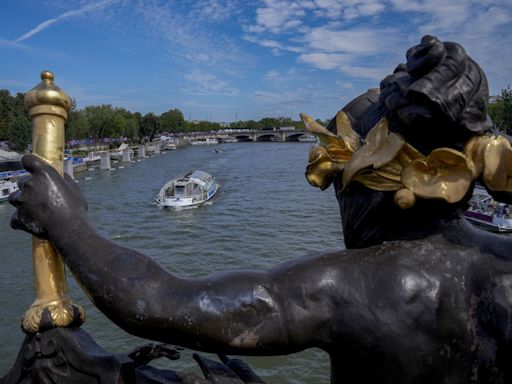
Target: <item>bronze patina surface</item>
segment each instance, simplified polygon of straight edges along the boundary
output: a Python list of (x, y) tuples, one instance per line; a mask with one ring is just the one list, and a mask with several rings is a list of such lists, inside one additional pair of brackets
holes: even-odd
[[(324, 349), (331, 357), (331, 383), (512, 383), (512, 288), (512, 238), (486, 233), (471, 226), (463, 217), (474, 179), (483, 182), (495, 197), (511, 201), (508, 185), (510, 164), (508, 143), (498, 138), (485, 143), (493, 125), (487, 114), (488, 89), (484, 73), (460, 45), (425, 36), (420, 43), (407, 51), (407, 63), (400, 65), (380, 83), (380, 93), (371, 90), (348, 103), (325, 130), (312, 126), (322, 135), (324, 145), (310, 154), (310, 162), (319, 165), (311, 174), (317, 186), (326, 187), (325, 181), (332, 183), (340, 206), (346, 250), (306, 256), (279, 265), (267, 271), (237, 270), (199, 278), (177, 277), (141, 253), (120, 246), (98, 233), (87, 216), (86, 203), (76, 186), (36, 156), (25, 156), (22, 163), (33, 175), (9, 201), (17, 208), (10, 224), (51, 241), (95, 305), (120, 327), (137, 336), (203, 351), (244, 355), (274, 355), (291, 353), (313, 347)], [(402, 170), (419, 159), (408, 177)], [(382, 180), (397, 188), (377, 188)], [(350, 161), (350, 174), (344, 174)], [(503, 155), (495, 155), (497, 146)]]

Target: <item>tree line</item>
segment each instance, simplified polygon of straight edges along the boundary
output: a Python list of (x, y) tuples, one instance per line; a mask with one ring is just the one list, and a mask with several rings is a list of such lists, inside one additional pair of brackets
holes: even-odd
[[(159, 115), (152, 113), (142, 114), (138, 112), (132, 112), (120, 107), (105, 104), (97, 106), (88, 106), (82, 109), (72, 108), (68, 115), (68, 119), (66, 123), (66, 137), (67, 141), (89, 139), (93, 141), (105, 138), (125, 138), (130, 142), (142, 142), (146, 140), (151, 140), (158, 135), (164, 134), (181, 134), (193, 132), (205, 132), (216, 131), (227, 128), (238, 128), (253, 129), (276, 128), (287, 126), (293, 126), (297, 128), (303, 128), (302, 121), (294, 121), (289, 118), (264, 118), (258, 121), (251, 120), (233, 122), (227, 125), (208, 121), (186, 121), (183, 114), (178, 108), (171, 109)], [(0, 90), (0, 141), (9, 141), (9, 145), (13, 150), (22, 151), (26, 149), (31, 140), (31, 124), (28, 117), (28, 112), (24, 105), (24, 93), (18, 93), (12, 96), (8, 90)]]
[[(253, 120), (232, 122), (228, 125), (207, 121), (186, 121), (183, 114), (178, 108), (171, 109), (159, 115), (152, 113), (142, 114), (138, 112), (132, 112), (120, 107), (105, 104), (97, 106), (88, 106), (82, 109), (73, 108), (69, 113), (66, 125), (66, 140), (81, 140), (85, 139), (98, 140), (105, 138), (125, 138), (131, 142), (141, 142), (145, 140), (152, 140), (155, 136), (165, 133), (182, 134), (192, 132), (204, 132), (215, 131), (227, 128), (238, 129), (262, 129), (286, 127), (292, 126), (298, 129), (304, 129), (302, 122), (288, 118), (264, 118), (258, 121)], [(18, 93), (12, 96), (8, 90), (0, 90), (0, 141), (8, 141), (12, 150), (21, 151), (26, 149), (31, 140), (31, 124), (28, 117), (28, 112), (24, 105), (24, 93)], [(489, 113), (498, 130), (512, 136), (512, 90), (509, 85), (499, 96), (494, 97), (489, 106)], [(328, 121), (324, 122), (318, 121), (326, 126)]]
[(495, 124), (497, 129), (501, 132), (506, 134), (512, 136), (512, 90), (510, 86), (502, 90), (500, 95), (496, 97), (494, 101), (489, 104), (489, 114)]

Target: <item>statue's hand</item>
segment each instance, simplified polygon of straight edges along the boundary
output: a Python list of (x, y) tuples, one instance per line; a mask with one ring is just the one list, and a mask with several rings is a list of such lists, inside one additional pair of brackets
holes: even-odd
[(63, 177), (52, 167), (34, 155), (27, 155), (22, 158), (22, 164), (32, 175), (18, 182), (20, 190), (9, 196), (9, 202), (17, 209), (11, 219), (11, 226), (15, 229), (22, 229), (41, 238), (48, 238), (50, 228), (56, 228), (70, 225), (74, 219), (80, 216), (85, 216), (87, 209), (87, 203), (73, 179), (67, 174)]

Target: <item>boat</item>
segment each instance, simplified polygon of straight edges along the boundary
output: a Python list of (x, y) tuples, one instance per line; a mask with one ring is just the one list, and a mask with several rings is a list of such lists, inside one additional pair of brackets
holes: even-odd
[(496, 202), (483, 187), (477, 185), (474, 189), (473, 195), (469, 202), (469, 209), (465, 211), (464, 216), (473, 224), (493, 232), (508, 233), (512, 233), (512, 206), (507, 204)]
[(19, 190), (18, 186), (16, 182), (16, 181), (9, 179), (0, 179), (0, 203), (7, 201), (10, 194)]
[(308, 134), (304, 134), (306, 135), (301, 135), (298, 139), (299, 142), (313, 143), (317, 142), (317, 138), (315, 136)]
[(204, 171), (194, 170), (181, 177), (176, 178), (169, 181), (163, 186), (157, 196), (157, 205), (163, 207), (168, 207), (179, 208), (199, 205), (209, 200), (215, 195), (218, 190), (219, 186), (214, 177)]
[(161, 150), (165, 151), (169, 151), (176, 150), (177, 148), (176, 144), (171, 142), (166, 142), (162, 144), (161, 149)]
[(110, 151), (110, 156), (111, 160), (118, 160), (118, 161), (122, 159), (124, 154), (124, 151), (128, 149), (129, 154), (131, 159), (132, 158), (134, 154), (134, 150), (130, 149), (127, 143), (122, 143), (118, 148)]
[(219, 139), (207, 137), (209, 138), (197, 138), (193, 140), (190, 141), (190, 144), (193, 145), (208, 145), (217, 144), (220, 142), (217, 140)]

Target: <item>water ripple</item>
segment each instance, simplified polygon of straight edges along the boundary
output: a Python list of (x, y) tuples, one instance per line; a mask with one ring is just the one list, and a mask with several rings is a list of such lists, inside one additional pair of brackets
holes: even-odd
[[(240, 143), (223, 146), (224, 152), (218, 155), (209, 147), (191, 147), (163, 154), (124, 167), (113, 172), (96, 170), (77, 175), (79, 184), (89, 203), (91, 219), (102, 233), (118, 243), (145, 253), (173, 273), (183, 276), (202, 276), (232, 268), (266, 269), (294, 257), (328, 248), (342, 248), (338, 208), (331, 189), (323, 192), (309, 186), (304, 177), (309, 145), (301, 143)], [(3, 265), (0, 270), (0, 305), (7, 310), (0, 319), (0, 331), (4, 338), (4, 346), (0, 350), (0, 376), (11, 365), (24, 336), (18, 327), (21, 315), (33, 299), (30, 239), (28, 235), (10, 230), (8, 222), (13, 210), (7, 205), (0, 205), (0, 243), (3, 249)], [(214, 175), (221, 185), (220, 193), (211, 203), (194, 209), (173, 211), (154, 206), (154, 199), (160, 188), (169, 179), (193, 169), (201, 169)], [(329, 370), (326, 355), (318, 351), (307, 351), (293, 356), (248, 359), (258, 372), (271, 383), (329, 383)], [(88, 319), (84, 327), (102, 346), (112, 352), (126, 353), (133, 347), (146, 342), (121, 331), (93, 307), (75, 282), (70, 279), (70, 295), (86, 308)], [(196, 369), (188, 353), (184, 359), (165, 365), (180, 370)]]

